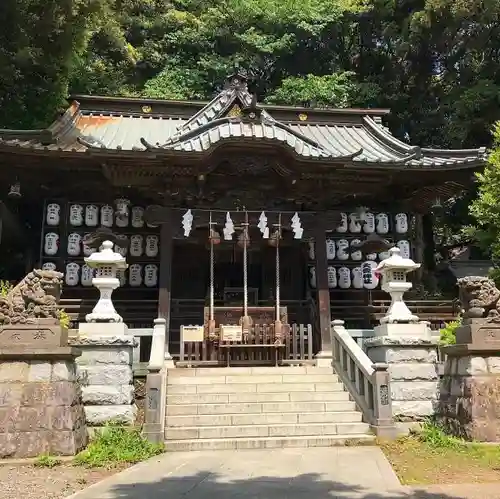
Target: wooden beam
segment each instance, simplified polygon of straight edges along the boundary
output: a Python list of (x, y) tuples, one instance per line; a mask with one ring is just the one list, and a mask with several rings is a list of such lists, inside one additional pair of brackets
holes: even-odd
[(171, 308), (171, 286), (173, 246), (172, 227), (171, 219), (171, 214), (170, 210), (162, 212), (166, 218), (161, 225), (160, 234), (160, 259), (159, 282), (158, 309), (158, 317), (166, 320), (166, 341), (169, 341), (170, 314)]
[(318, 219), (315, 228), (315, 238), (316, 272), (316, 280), (318, 301), (320, 336), (320, 352), (328, 352), (331, 356), (331, 334), (330, 330), (331, 324), (330, 295), (328, 284), (327, 266), (328, 267), (326, 248), (326, 239), (327, 221), (323, 214), (318, 214)]

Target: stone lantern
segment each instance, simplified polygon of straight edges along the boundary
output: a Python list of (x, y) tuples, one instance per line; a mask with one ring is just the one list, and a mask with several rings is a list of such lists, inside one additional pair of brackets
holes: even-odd
[(391, 304), (385, 316), (380, 320), (380, 324), (410, 323), (417, 323), (419, 320), (418, 316), (413, 315), (403, 300), (403, 296), (405, 292), (411, 289), (412, 283), (407, 281), (407, 274), (419, 268), (422, 265), (416, 263), (411, 259), (401, 257), (399, 248), (395, 247), (389, 249), (390, 256), (386, 259), (380, 262), (375, 271), (380, 275), (382, 284), (382, 289), (390, 294), (391, 298)]
[(92, 284), (99, 290), (100, 294), (99, 300), (91, 313), (86, 315), (86, 322), (110, 322), (114, 323), (123, 322), (122, 318), (115, 310), (111, 297), (114, 290), (119, 287), (120, 283), (117, 273), (118, 270), (123, 270), (127, 268), (126, 260), (122, 255), (113, 251), (113, 243), (107, 239), (103, 243), (99, 252), (94, 253), (90, 256), (85, 258), (85, 261), (88, 266), (96, 270), (96, 275), (92, 280)]

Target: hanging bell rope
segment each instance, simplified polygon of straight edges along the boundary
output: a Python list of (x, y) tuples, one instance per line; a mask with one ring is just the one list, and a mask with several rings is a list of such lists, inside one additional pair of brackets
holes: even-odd
[(249, 234), (248, 229), (249, 225), (248, 220), (248, 214), (249, 213), (245, 212), (245, 221), (242, 234), (241, 235), (241, 240), (243, 247), (243, 316), (241, 322), (244, 331), (248, 331), (248, 330), (251, 325), (251, 319), (248, 314), (248, 256)]
[(278, 228), (276, 234), (275, 259), (276, 283), (276, 304), (275, 333), (275, 344), (281, 344), (282, 332), (282, 327), (280, 309), (280, 249), (281, 227), (281, 212), (278, 217)]
[(214, 268), (215, 264), (214, 257), (214, 246), (215, 242), (219, 243), (220, 239), (213, 227), (212, 214), (210, 211), (209, 230), (210, 258), (210, 263), (209, 261), (210, 269), (210, 273), (209, 277), (210, 281), (209, 286), (209, 311), (208, 334), (209, 338), (213, 338), (215, 334), (214, 304), (214, 296), (215, 292), (214, 287)]

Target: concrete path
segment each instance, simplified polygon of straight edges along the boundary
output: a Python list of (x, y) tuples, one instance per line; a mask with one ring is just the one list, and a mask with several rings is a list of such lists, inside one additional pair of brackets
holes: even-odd
[(170, 453), (144, 462), (72, 496), (72, 499), (241, 499), (259, 498), (282, 499), (317, 499), (344, 498), (354, 499), (401, 498), (411, 497), (400, 484), (391, 466), (377, 447), (335, 447), (331, 448), (306, 448), (267, 450), (217, 451), (210, 452)]

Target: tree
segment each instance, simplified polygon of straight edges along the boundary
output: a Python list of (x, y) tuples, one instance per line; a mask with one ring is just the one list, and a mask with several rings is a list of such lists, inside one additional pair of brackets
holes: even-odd
[(475, 238), (482, 249), (491, 256), (496, 266), (500, 266), (500, 205), (499, 201), (500, 197), (500, 122), (496, 122), (493, 133), (494, 141), (493, 147), (489, 156), (487, 165), (483, 172), (477, 173), (478, 191), (478, 197), (472, 202), (470, 211), (475, 220), (475, 224), (466, 228), (466, 232), (470, 235)]

